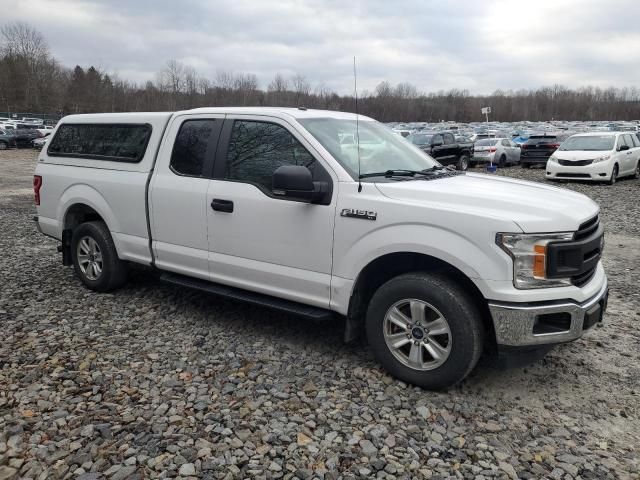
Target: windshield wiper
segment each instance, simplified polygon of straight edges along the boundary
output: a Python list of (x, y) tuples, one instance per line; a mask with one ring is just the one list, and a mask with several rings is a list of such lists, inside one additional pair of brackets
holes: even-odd
[(398, 169), (390, 169), (383, 172), (375, 172), (362, 174), (358, 177), (361, 179), (363, 178), (378, 177), (384, 177), (388, 178), (400, 176), (401, 177), (413, 177), (417, 175), (425, 175), (441, 170), (445, 169), (447, 167), (436, 165), (427, 169), (420, 170)]

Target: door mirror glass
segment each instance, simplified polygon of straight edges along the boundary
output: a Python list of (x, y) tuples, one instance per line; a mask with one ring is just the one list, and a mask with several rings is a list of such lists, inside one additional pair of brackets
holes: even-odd
[(321, 200), (327, 190), (327, 186), (326, 182), (314, 182), (311, 171), (306, 166), (292, 165), (285, 165), (277, 168), (273, 174), (272, 179), (272, 190), (274, 195), (291, 199), (305, 201), (313, 203)]

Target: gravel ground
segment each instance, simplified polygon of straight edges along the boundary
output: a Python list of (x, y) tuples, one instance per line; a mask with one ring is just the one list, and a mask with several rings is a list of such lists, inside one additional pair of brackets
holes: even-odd
[[(639, 180), (625, 180), (612, 187), (586, 184), (565, 184), (599, 201), (608, 233), (604, 260), (612, 289), (606, 323), (579, 341), (558, 347), (542, 361), (523, 369), (501, 370), (486, 358), (465, 382), (444, 393), (427, 392), (392, 379), (378, 367), (364, 343), (343, 345), (341, 321), (315, 323), (160, 283), (151, 271), (136, 267), (126, 288), (111, 294), (96, 294), (82, 287), (70, 268), (62, 268), (55, 242), (37, 233), (31, 219), (34, 212), (30, 190), (35, 154), (31, 151), (0, 151), (0, 307), (0, 480), (15, 478), (232, 478), (482, 478), (623, 479), (640, 478), (640, 297), (638, 291), (640, 272)], [(500, 173), (542, 182), (543, 171), (510, 168)]]

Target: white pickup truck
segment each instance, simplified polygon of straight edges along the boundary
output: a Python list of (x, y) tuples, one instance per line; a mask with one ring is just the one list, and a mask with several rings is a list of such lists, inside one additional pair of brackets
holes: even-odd
[[(567, 190), (495, 176), (451, 171), (384, 126), (368, 118), (347, 113), (277, 108), (207, 108), (171, 113), (142, 113), (75, 115), (62, 119), (39, 158), (33, 180), (39, 230), (59, 240), (64, 265), (72, 265), (86, 287), (101, 292), (124, 286), (129, 262), (144, 264), (161, 271), (163, 280), (320, 320), (336, 314), (345, 318), (346, 341), (365, 331), (375, 357), (394, 377), (435, 390), (457, 383), (473, 369), (484, 347), (496, 346), (499, 353), (524, 356), (544, 354), (552, 345), (577, 339), (602, 318), (608, 296), (607, 280), (600, 260), (604, 238), (597, 205), (587, 197)], [(366, 146), (342, 139), (366, 137)]]

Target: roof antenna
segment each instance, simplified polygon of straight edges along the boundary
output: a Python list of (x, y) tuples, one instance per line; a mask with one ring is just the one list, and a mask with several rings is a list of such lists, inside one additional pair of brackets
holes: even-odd
[(354, 55), (353, 60), (354, 84), (355, 112), (356, 116), (356, 142), (357, 150), (358, 172), (358, 190), (359, 194), (362, 191), (361, 174), (360, 149), (359, 138), (358, 103), (357, 84), (356, 62), (356, 58)]

